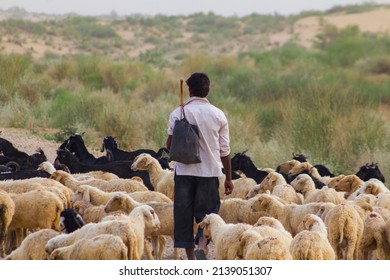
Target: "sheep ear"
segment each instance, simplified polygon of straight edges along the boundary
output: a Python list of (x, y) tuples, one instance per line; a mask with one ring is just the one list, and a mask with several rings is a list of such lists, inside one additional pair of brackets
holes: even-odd
[(146, 164), (148, 165), (152, 163), (152, 159), (148, 157), (144, 158), (146, 159)]
[(153, 218), (155, 216), (155, 212), (154, 209), (150, 209), (146, 214), (145, 212), (145, 216), (148, 217), (150, 214)]
[(209, 225), (209, 223), (208, 219), (205, 219), (199, 223), (199, 227), (203, 229), (204, 228), (208, 225)]
[(379, 191), (377, 186), (373, 186), (371, 192), (372, 195), (377, 196), (378, 196), (379, 192)]
[(83, 194), (82, 199), (84, 202), (89, 203), (90, 201), (90, 195), (89, 190), (84, 190)]
[(363, 203), (363, 205), (361, 206), (364, 210), (373, 211), (373, 206), (372, 208), (371, 204), (367, 203)]
[(313, 224), (309, 218), (305, 223), (304, 227), (306, 228), (304, 229), (311, 231)]

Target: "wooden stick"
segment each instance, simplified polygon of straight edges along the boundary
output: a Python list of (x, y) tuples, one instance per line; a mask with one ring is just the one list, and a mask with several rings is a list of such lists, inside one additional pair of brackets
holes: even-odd
[(180, 106), (183, 106), (184, 104), (184, 92), (183, 85), (183, 81), (181, 78), (180, 83)]

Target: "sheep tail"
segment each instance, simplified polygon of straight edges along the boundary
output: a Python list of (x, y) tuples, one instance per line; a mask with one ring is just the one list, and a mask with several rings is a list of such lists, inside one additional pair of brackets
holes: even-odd
[(339, 222), (339, 231), (340, 235), (339, 236), (339, 244), (341, 245), (344, 239), (344, 228), (347, 221), (346, 220), (346, 215), (340, 215)]

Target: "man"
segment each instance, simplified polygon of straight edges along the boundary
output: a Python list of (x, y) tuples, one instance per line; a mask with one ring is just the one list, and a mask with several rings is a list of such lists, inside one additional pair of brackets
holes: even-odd
[[(218, 176), (223, 175), (222, 171), (222, 167), (225, 169), (226, 177), (224, 184), (225, 188), (225, 194), (230, 194), (233, 189), (233, 184), (231, 176), (230, 144), (229, 139), (229, 130), (227, 118), (223, 112), (215, 106), (210, 104), (206, 97), (209, 93), (210, 81), (207, 75), (203, 73), (193, 73), (186, 81), (189, 91), (189, 98), (184, 103), (185, 116), (190, 123), (198, 126), (200, 138), (200, 153), (201, 163), (191, 164), (175, 163), (175, 167), (174, 224), (174, 248), (185, 248), (188, 259), (206, 259), (205, 255), (205, 251), (208, 241), (203, 235), (203, 230), (199, 228), (196, 236), (194, 239), (193, 224), (194, 218), (197, 223), (201, 222), (206, 214), (214, 213), (218, 213), (220, 205), (219, 189), (218, 191), (219, 181)], [(174, 129), (175, 121), (181, 118), (181, 110), (179, 106), (171, 113), (169, 118), (168, 135), (166, 146), (170, 150), (173, 130)], [(198, 246), (197, 250), (194, 249), (196, 243)]]

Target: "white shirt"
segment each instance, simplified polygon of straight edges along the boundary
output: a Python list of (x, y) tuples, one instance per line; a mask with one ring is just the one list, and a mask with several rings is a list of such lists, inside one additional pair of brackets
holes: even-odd
[[(200, 153), (201, 163), (193, 164), (186, 164), (175, 162), (175, 171), (177, 175), (186, 175), (204, 177), (215, 177), (223, 175), (221, 168), (222, 168), (221, 158), (230, 154), (229, 128), (227, 119), (223, 111), (208, 102), (207, 98), (191, 97), (184, 102), (185, 116), (189, 123), (197, 125), (199, 129), (200, 141)], [(175, 121), (181, 118), (181, 109), (179, 105), (170, 115), (169, 118), (168, 135), (172, 135), (174, 127)]]

